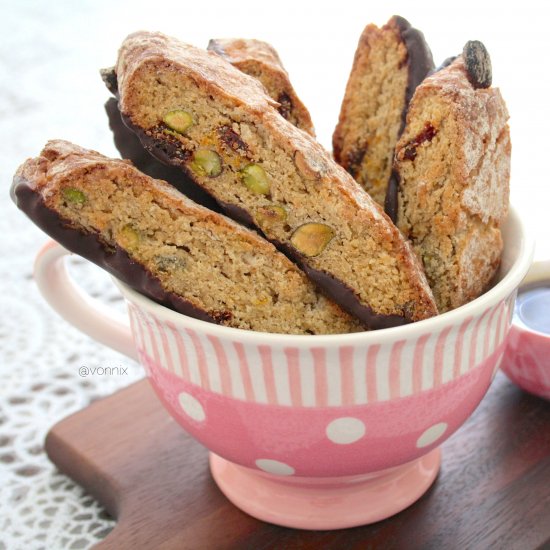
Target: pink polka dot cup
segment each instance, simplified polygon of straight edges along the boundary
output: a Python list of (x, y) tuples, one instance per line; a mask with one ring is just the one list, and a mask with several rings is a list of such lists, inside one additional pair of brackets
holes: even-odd
[(253, 516), (280, 525), (311, 529), (334, 529), (375, 522), (401, 511), (419, 498), (434, 481), (440, 466), (439, 446), (461, 426), (483, 398), (503, 356), (518, 287), (532, 262), (532, 246), (516, 213), (512, 210), (504, 228), (505, 251), (497, 284), (483, 296), (458, 309), (427, 320), (404, 326), (357, 334), (322, 336), (292, 336), (244, 331), (207, 323), (167, 310), (117, 281), (128, 305), (130, 327), (99, 308), (70, 280), (63, 261), (66, 251), (56, 243), (50, 243), (38, 255), (34, 274), (45, 298), (67, 320), (97, 340), (138, 360), (145, 368), (149, 379), (164, 406), (182, 427), (210, 450), (210, 469), (219, 487), (232, 502)]

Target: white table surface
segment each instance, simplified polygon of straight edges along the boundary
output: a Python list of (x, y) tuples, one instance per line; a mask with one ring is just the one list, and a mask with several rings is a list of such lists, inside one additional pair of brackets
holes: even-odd
[[(550, 42), (545, 3), (530, 1), (497, 4), (468, 1), (458, 3), (428, 2), (288, 2), (192, 2), (90, 0), (81, 2), (0, 1), (0, 173), (4, 188), (1, 194), (0, 323), (0, 548), (86, 548), (104, 536), (113, 524), (97, 504), (52, 467), (42, 451), (44, 433), (59, 419), (87, 405), (91, 401), (143, 376), (138, 365), (102, 347), (68, 326), (40, 298), (32, 278), (32, 261), (38, 249), (48, 239), (13, 206), (7, 194), (15, 168), (26, 158), (37, 154), (48, 139), (62, 138), (117, 157), (102, 105), (109, 96), (98, 75), (98, 68), (113, 65), (120, 42), (128, 33), (139, 29), (160, 30), (201, 47), (211, 38), (232, 36), (253, 37), (270, 41), (279, 52), (297, 91), (312, 113), (319, 139), (328, 149), (358, 37), (368, 21), (383, 24), (394, 12), (403, 15), (424, 32), (437, 62), (460, 51), (466, 40), (481, 39), (492, 54), (494, 84), (500, 87), (510, 109), (513, 150), (512, 175), (512, 200), (537, 238), (536, 259), (550, 259), (548, 220), (550, 216), (550, 180), (545, 162), (550, 158), (550, 148), (546, 135), (550, 114)], [(107, 276), (81, 261), (74, 267), (84, 286), (107, 302), (123, 308)], [(128, 375), (79, 377), (78, 368), (82, 366), (127, 367)]]

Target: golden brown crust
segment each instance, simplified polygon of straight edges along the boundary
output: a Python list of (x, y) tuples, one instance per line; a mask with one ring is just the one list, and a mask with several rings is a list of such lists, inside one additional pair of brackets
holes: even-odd
[(271, 107), (278, 107), (277, 102), (271, 98), (258, 80), (234, 69), (213, 52), (208, 52), (195, 48), (157, 32), (139, 31), (128, 36), (121, 45), (115, 67), (120, 98), (120, 108), (122, 113), (128, 113), (129, 102), (134, 98), (126, 92), (132, 88), (131, 80), (138, 74), (141, 66), (146, 62), (169, 68), (173, 68), (185, 74), (195, 77), (216, 93), (221, 93), (237, 106), (244, 105), (256, 112), (262, 112)]
[[(381, 275), (377, 283), (384, 289), (384, 269), (400, 282), (401, 287), (389, 289), (401, 298), (393, 305), (394, 311), (385, 311), (384, 315), (406, 313), (409, 320), (419, 320), (436, 314), (437, 310), (421, 268), (398, 230), (381, 210), (344, 169), (337, 165), (317, 142), (284, 120), (273, 108), (277, 106), (256, 80), (241, 73), (213, 53), (208, 53), (158, 33), (141, 32), (129, 36), (122, 45), (116, 67), (119, 88), (121, 112), (136, 126), (147, 131), (159, 123), (159, 114), (150, 106), (143, 103), (140, 88), (145, 74), (177, 74), (181, 81), (192, 82), (203, 98), (210, 98), (208, 105), (230, 112), (234, 121), (253, 129), (270, 150), (293, 160), (292, 168), (308, 191), (300, 200), (286, 205), (296, 211), (296, 216), (307, 217), (301, 210), (303, 206), (312, 207), (327, 217), (338, 218), (342, 228), (339, 238), (345, 240), (347, 247), (361, 247), (366, 238), (376, 240), (379, 252), (385, 255), (388, 266), (372, 266), (369, 276)], [(303, 259), (311, 268), (324, 270), (323, 256)], [(372, 295), (372, 285), (363, 284), (362, 288), (352, 288), (359, 296)], [(267, 232), (266, 236), (274, 241), (284, 241), (284, 235)], [(362, 277), (351, 264), (345, 268), (356, 277)], [(342, 263), (352, 261), (348, 258), (341, 258)]]
[(424, 265), (440, 310), (445, 311), (459, 306), (476, 297), (486, 290), (498, 267), (502, 245), (500, 226), (507, 215), (509, 196), (510, 156), (511, 150), (507, 108), (497, 88), (474, 89), (468, 79), (462, 57), (458, 57), (451, 65), (429, 77), (418, 87), (410, 105), (405, 130), (396, 148), (396, 168), (401, 177), (397, 225), (412, 242)]
[(271, 97), (281, 105), (277, 109), (283, 117), (296, 126), (315, 137), (315, 133), (311, 117), (309, 112), (294, 90), (287, 73), (276, 50), (269, 44), (260, 40), (236, 38), (227, 38), (223, 39), (211, 39), (207, 49), (217, 53), (242, 72), (258, 79), (264, 86)]
[(281, 60), (275, 48), (266, 42), (254, 39), (230, 38), (220, 38), (216, 39), (211, 39), (208, 46), (208, 50), (216, 52), (223, 57), (230, 63), (238, 68), (241, 63), (253, 60), (274, 72), (278, 72), (284, 68)]

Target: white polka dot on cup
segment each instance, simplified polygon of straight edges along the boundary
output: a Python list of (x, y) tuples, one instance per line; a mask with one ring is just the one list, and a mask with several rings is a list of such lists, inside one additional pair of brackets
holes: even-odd
[(179, 403), (184, 413), (192, 419), (200, 422), (205, 420), (206, 416), (204, 409), (200, 402), (196, 398), (187, 392), (183, 392), (178, 395)]
[(446, 431), (448, 427), (447, 423), (442, 422), (432, 426), (423, 432), (423, 433), (418, 439), (416, 443), (416, 448), (421, 448), (426, 447), (434, 443), (441, 438)]
[(365, 435), (366, 429), (364, 423), (359, 419), (352, 417), (342, 417), (334, 420), (329, 423), (326, 429), (326, 434), (329, 440), (335, 444), (344, 445), (355, 443)]
[(275, 475), (282, 476), (289, 476), (295, 474), (295, 469), (291, 466), (282, 462), (276, 460), (270, 459), (259, 459), (255, 461), (257, 467), (265, 472)]

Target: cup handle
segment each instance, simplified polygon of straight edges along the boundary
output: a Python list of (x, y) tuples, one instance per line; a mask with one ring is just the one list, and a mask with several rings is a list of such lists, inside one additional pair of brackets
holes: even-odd
[(521, 283), (520, 288), (536, 283), (544, 281), (550, 281), (550, 260), (545, 260), (543, 261), (538, 261), (533, 263), (530, 268), (527, 274)]
[(95, 340), (137, 361), (137, 354), (130, 327), (124, 317), (97, 300), (92, 298), (79, 288), (70, 276), (66, 266), (65, 257), (71, 253), (55, 241), (50, 241), (38, 252), (34, 266), (34, 276), (39, 290), (50, 306), (67, 321), (81, 331)]

